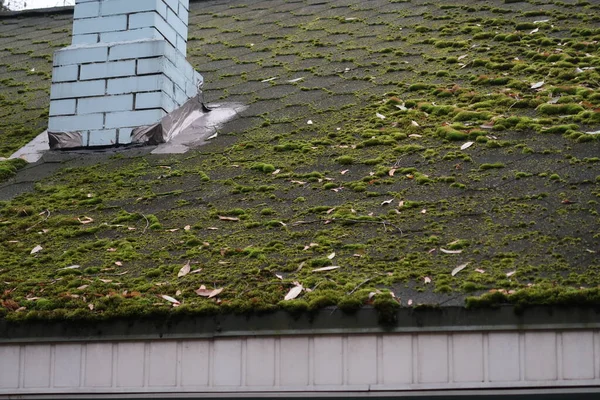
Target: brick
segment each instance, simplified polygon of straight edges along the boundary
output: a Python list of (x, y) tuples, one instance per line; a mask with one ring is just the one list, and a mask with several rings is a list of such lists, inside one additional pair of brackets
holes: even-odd
[(104, 63), (87, 64), (81, 66), (80, 79), (82, 80), (99, 79), (103, 78), (120, 77), (135, 75), (136, 65), (135, 60), (129, 60), (127, 61), (120, 61)]
[(177, 12), (179, 5), (179, 0), (163, 0), (164, 3), (174, 11)]
[(89, 81), (66, 83), (54, 83), (51, 87), (51, 99), (75, 98), (84, 97), (104, 95), (105, 93), (105, 80), (95, 80), (93, 81)]
[(89, 133), (88, 146), (109, 146), (117, 144), (117, 129), (104, 129), (102, 130), (91, 130)]
[(81, 34), (96, 33), (118, 31), (127, 30), (127, 15), (116, 15), (114, 16), (101, 17), (78, 20), (74, 20), (73, 25), (73, 35)]
[(129, 29), (133, 29), (147, 27), (155, 27), (172, 45), (176, 44), (177, 33), (174, 28), (169, 25), (157, 12), (147, 12), (135, 14), (129, 16)]
[(166, 113), (161, 110), (153, 109), (155, 110), (128, 111), (122, 112), (114, 112), (106, 114), (106, 122), (105, 127), (108, 128), (135, 127), (154, 124), (160, 120)]
[(189, 20), (189, 13), (188, 8), (187, 8), (180, 2), (178, 11), (178, 15), (182, 22), (187, 23)]
[(114, 43), (132, 41), (137, 41), (141, 40), (150, 39), (157, 40), (164, 39), (164, 36), (155, 28), (144, 28), (140, 29), (133, 29), (126, 31), (112, 32), (100, 33), (100, 41), (104, 43)]
[(125, 95), (109, 96), (86, 98), (77, 99), (77, 109), (78, 115), (90, 114), (102, 112), (123, 111), (132, 110), (133, 106), (133, 94), (129, 94)]
[(104, 16), (116, 15), (157, 10), (162, 0), (146, 0), (142, 1), (138, 0), (130, 0), (126, 1), (122, 0), (105, 0), (103, 3), (101, 13)]
[(150, 40), (133, 43), (118, 44), (111, 46), (108, 58), (112, 60), (137, 59), (138, 58), (159, 56), (165, 54), (165, 47), (167, 43), (163, 40)]
[(121, 144), (127, 144), (131, 143), (131, 134), (133, 130), (133, 128), (121, 128), (119, 129), (118, 130), (118, 143)]
[(52, 100), (50, 103), (49, 116), (67, 115), (74, 115), (76, 110), (76, 99), (68, 99), (66, 100)]
[(174, 94), (174, 98), (176, 102), (179, 106), (183, 105), (188, 99), (187, 95), (186, 94), (183, 90), (176, 86), (175, 85)]
[(89, 115), (78, 116), (54, 116), (49, 118), (48, 130), (52, 132), (69, 132), (91, 130), (103, 128), (104, 118), (104, 114), (87, 114)]
[(72, 38), (72, 44), (74, 45), (91, 44), (95, 44), (99, 42), (99, 34), (95, 33), (93, 34), (83, 34), (73, 35)]
[(52, 76), (52, 82), (61, 82), (78, 81), (78, 75), (79, 67), (76, 65), (71, 65), (67, 66), (55, 67), (54, 66)]
[(119, 94), (143, 92), (163, 90), (170, 94), (172, 93), (172, 84), (164, 75), (148, 75), (146, 76), (110, 79), (108, 82), (107, 94)]
[(182, 36), (177, 35), (176, 46), (177, 50), (178, 50), (182, 53), (180, 54), (186, 55), (187, 51), (187, 41), (181, 37)]
[(56, 51), (54, 54), (53, 66), (59, 66), (86, 63), (106, 61), (108, 56), (108, 47), (104, 45), (97, 45), (99, 46), (87, 47), (77, 47), (71, 46), (61, 50)]
[(77, 5), (74, 10), (74, 19), (97, 17), (100, 15), (100, 1), (88, 1), (90, 2), (81, 3)]
[(161, 108), (166, 111), (169, 112), (173, 111), (177, 106), (175, 102), (166, 94), (163, 92), (153, 92), (149, 93), (141, 93), (136, 95), (135, 109), (137, 110), (146, 109)]
[(173, 27), (183, 38), (187, 40), (188, 34), (188, 30), (187, 21), (183, 22), (179, 17), (176, 12), (169, 9), (167, 11), (167, 23)]
[(156, 57), (154, 58), (141, 59), (137, 61), (137, 68), (136, 73), (139, 75), (148, 74), (152, 74), (161, 73), (163, 70), (163, 66), (165, 58), (163, 57)]

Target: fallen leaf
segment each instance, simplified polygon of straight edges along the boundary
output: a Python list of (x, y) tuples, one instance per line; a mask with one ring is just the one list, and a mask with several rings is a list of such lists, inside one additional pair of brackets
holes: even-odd
[(106, 283), (110, 283), (113, 281), (109, 279), (99, 279), (101, 282)]
[(287, 81), (289, 83), (295, 83), (300, 81), (304, 79), (303, 77), (299, 77), (299, 78), (292, 79)]
[(394, 199), (389, 199), (391, 200), (386, 200), (381, 203), (381, 206), (391, 204)]
[(416, 121), (412, 120), (411, 123), (411, 125), (415, 127), (419, 127), (420, 126)]
[(220, 289), (215, 289), (209, 294), (208, 298), (212, 298), (217, 296), (225, 289), (223, 288), (218, 288)]
[(600, 130), (596, 131), (592, 131), (584, 132), (586, 134), (593, 135), (600, 134)]
[(79, 290), (84, 290), (88, 287), (90, 286), (88, 285), (83, 285), (76, 288)]
[(469, 54), (466, 54), (462, 55), (457, 58), (457, 60), (461, 60), (469, 56), (467, 55)]
[(36, 246), (31, 250), (30, 254), (35, 254), (41, 251), (42, 249), (43, 251), (43, 247), (39, 245)]
[(289, 290), (289, 291), (284, 298), (285, 301), (294, 299), (302, 292), (303, 288), (303, 286), (302, 285), (298, 285)]
[(218, 134), (218, 132), (206, 138), (206, 140), (211, 140), (217, 138)]
[(518, 271), (514, 270), (505, 274), (507, 275), (505, 276), (510, 277), (512, 276)]
[(219, 216), (218, 217), (219, 219), (225, 221), (239, 221), (240, 219), (236, 217)]
[(116, 261), (114, 264), (117, 266), (123, 266), (123, 263), (120, 261)]
[(289, 182), (301, 185), (303, 185), (307, 183), (303, 181), (294, 180), (292, 180)]
[(475, 143), (471, 141), (469, 142), (467, 142), (463, 144), (460, 148), (462, 150), (464, 150), (470, 147)]
[(283, 276), (279, 274), (275, 274), (275, 275), (278, 279), (283, 280)]
[(313, 125), (313, 121), (312, 120), (308, 120), (307, 123), (309, 125)]
[(422, 214), (426, 214), (427, 212), (427, 210), (425, 209), (423, 209), (419, 212)]
[(424, 283), (427, 284), (431, 283), (431, 278), (429, 277), (424, 277)]
[(383, 120), (387, 118), (383, 115), (379, 113), (376, 113), (376, 117), (381, 118), (379, 119)]
[(94, 309), (94, 304), (90, 303), (89, 305), (88, 303), (88, 309), (89, 307), (90, 311), (93, 311)]
[(481, 269), (475, 269), (476, 272), (483, 274), (485, 273), (485, 270)]
[(388, 171), (388, 175), (392, 177), (392, 175), (393, 177), (397, 169), (395, 168), (393, 168)]
[(342, 171), (341, 170), (340, 174), (344, 175), (348, 172), (350, 171), (347, 169)]
[(542, 87), (545, 83), (544, 81), (539, 81), (541, 82), (537, 82), (533, 84), (532, 84), (530, 88), (533, 89), (537, 89)]
[(330, 256), (329, 254), (327, 258), (331, 260), (336, 256), (336, 253), (334, 252), (330, 254)]
[(264, 83), (273, 81), (277, 79), (277, 77), (273, 77), (271, 78), (265, 79), (260, 82)]
[(172, 229), (168, 229), (165, 231), (170, 232), (175, 232), (179, 230), (178, 228), (174, 228)]
[(415, 134), (411, 134), (407, 137), (414, 138), (421, 138), (422, 136), (423, 135)]
[(537, 20), (532, 23), (537, 24), (549, 22), (549, 19), (545, 19), (543, 20)]
[(190, 225), (186, 225), (184, 228), (185, 231), (187, 231), (191, 230), (191, 226)]
[(279, 174), (281, 170), (280, 169), (276, 169), (276, 170), (272, 172), (272, 175), (275, 175)]
[(186, 275), (190, 273), (191, 268), (190, 267), (190, 261), (188, 260), (186, 264), (180, 269), (177, 276), (180, 277), (186, 276)]
[(410, 298), (407, 303), (408, 306), (412, 306), (413, 302), (412, 298), (411, 300)]
[(462, 253), (462, 250), (447, 250), (443, 248), (440, 248), (440, 251), (447, 254), (458, 254)]
[(110, 248), (106, 250), (109, 252), (115, 252), (118, 250), (115, 248)]
[(194, 274), (198, 273), (202, 271), (202, 268), (197, 268), (199, 269), (196, 269), (190, 272), (190, 274)]
[(81, 218), (77, 218), (78, 221), (82, 224), (88, 224), (93, 222), (94, 220), (90, 217), (85, 216)]
[(312, 272), (321, 272), (335, 270), (340, 268), (340, 266), (327, 266), (329, 267), (325, 267), (314, 269), (313, 268)]
[(460, 272), (461, 271), (468, 266), (469, 262), (462, 264), (453, 269), (451, 275), (454, 276)]
[(174, 304), (175, 304), (179, 305), (180, 303), (179, 301), (172, 297), (167, 295), (161, 295), (160, 297)]
[(539, 30), (539, 28), (537, 28), (533, 29), (533, 30), (529, 32), (529, 34), (533, 34), (538, 32)]
[(59, 269), (60, 270), (65, 270), (78, 269), (81, 267), (78, 265), (73, 265), (71, 266)]

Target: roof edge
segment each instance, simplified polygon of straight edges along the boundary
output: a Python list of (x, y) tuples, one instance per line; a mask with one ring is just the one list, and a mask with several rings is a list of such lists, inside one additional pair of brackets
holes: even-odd
[(524, 309), (512, 306), (503, 306), (496, 308), (467, 309), (462, 307), (424, 308), (403, 308), (383, 321), (381, 313), (372, 308), (363, 308), (350, 315), (336, 308), (323, 309), (316, 312), (293, 315), (284, 311), (247, 315), (219, 314), (208, 316), (170, 314), (162, 317), (133, 318), (129, 317), (100, 321), (78, 320), (30, 320), (20, 321), (0, 320), (0, 343), (5, 343), (50, 341), (55, 342), (70, 341), (138, 340), (254, 336), (317, 334), (405, 333), (412, 332), (448, 332), (530, 330), (562, 330), (600, 328), (600, 310), (596, 308), (545, 306), (528, 307)]

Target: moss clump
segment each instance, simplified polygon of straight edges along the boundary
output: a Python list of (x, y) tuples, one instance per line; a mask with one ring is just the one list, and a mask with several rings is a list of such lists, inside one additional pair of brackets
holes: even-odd
[(350, 165), (354, 163), (355, 161), (353, 157), (349, 156), (341, 156), (336, 159), (336, 162), (342, 165)]
[(436, 132), (437, 135), (445, 139), (452, 141), (463, 141), (469, 138), (468, 134), (455, 129), (449, 126), (442, 126), (437, 129)]
[(22, 168), (28, 164), (25, 160), (18, 158), (14, 159), (11, 159), (3, 161), (0, 161), (0, 182), (4, 181), (15, 175), (18, 170)]
[(380, 324), (394, 324), (397, 320), (397, 311), (399, 310), (400, 306), (399, 302), (391, 296), (391, 294), (382, 293), (375, 296), (375, 299), (373, 303), (374, 308), (378, 311), (378, 316)]
[(275, 171), (276, 169), (274, 165), (265, 163), (256, 163), (251, 166), (251, 169), (263, 172), (264, 173), (271, 173)]
[(570, 115), (577, 114), (585, 110), (581, 105), (577, 104), (543, 104), (538, 107), (538, 111), (543, 114), (548, 115)]
[(495, 169), (503, 168), (506, 166), (502, 163), (483, 163), (485, 164), (481, 164), (479, 167), (480, 170), (484, 170)]

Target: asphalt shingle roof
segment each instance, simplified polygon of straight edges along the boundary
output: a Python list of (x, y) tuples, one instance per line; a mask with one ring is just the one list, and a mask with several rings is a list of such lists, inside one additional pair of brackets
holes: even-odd
[[(297, 311), (335, 306), (347, 311), (371, 305), (383, 310), (422, 304), (463, 305), (468, 295), (485, 295), (483, 300), (468, 299), (468, 307), (499, 302), (598, 304), (600, 160), (597, 132), (600, 128), (600, 32), (598, 3), (578, 1), (472, 1), (432, 2), (422, 0), (242, 1), (191, 2), (188, 59), (204, 75), (208, 102), (243, 102), (250, 107), (237, 119), (227, 124), (212, 143), (182, 155), (158, 156), (140, 148), (105, 154), (49, 153), (40, 164), (29, 166), (0, 186), (0, 314), (8, 318), (93, 318), (175, 312), (208, 313), (286, 309)], [(71, 15), (58, 13), (0, 20), (0, 155), (7, 156), (44, 128), (46, 123), (52, 51), (69, 43)], [(200, 286), (224, 290), (210, 299), (195, 292)], [(282, 300), (297, 284), (305, 288), (295, 300)], [(178, 273), (188, 262), (193, 272), (178, 278)], [(181, 303), (174, 309), (166, 294)]]

